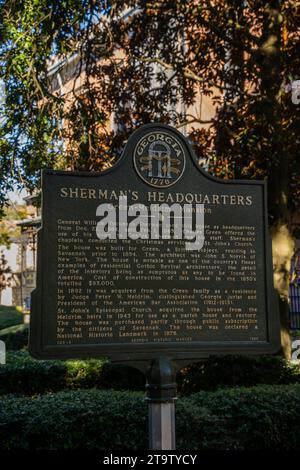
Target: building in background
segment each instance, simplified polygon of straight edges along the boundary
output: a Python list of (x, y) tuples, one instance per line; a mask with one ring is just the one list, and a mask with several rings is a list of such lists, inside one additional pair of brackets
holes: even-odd
[(40, 210), (35, 204), (37, 197), (36, 195), (24, 197), (24, 200), (26, 204), (26, 212), (27, 218), (17, 223), (17, 226), (20, 227), (21, 233), (19, 238), (13, 241), (17, 244), (17, 260), (16, 267), (14, 271), (14, 284), (12, 288), (12, 305), (20, 306), (25, 313), (30, 311), (30, 295), (36, 284), (36, 266), (37, 244), (37, 231), (41, 223)]

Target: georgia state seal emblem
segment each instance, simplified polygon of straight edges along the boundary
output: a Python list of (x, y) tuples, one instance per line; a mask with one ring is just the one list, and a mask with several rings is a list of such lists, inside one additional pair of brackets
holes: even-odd
[(153, 131), (147, 133), (140, 139), (135, 148), (133, 157), (135, 169), (142, 180), (151, 186), (161, 188), (168, 187), (175, 184), (183, 175), (185, 167), (185, 153), (179, 139), (167, 132), (157, 132)]

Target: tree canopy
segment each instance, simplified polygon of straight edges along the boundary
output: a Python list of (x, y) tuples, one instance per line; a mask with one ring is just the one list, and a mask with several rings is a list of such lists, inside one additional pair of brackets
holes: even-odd
[[(60, 0), (0, 0), (2, 44), (0, 48), (0, 78), (5, 86), (5, 93), (1, 103), (0, 158), (0, 203), (4, 201), (8, 190), (20, 185), (33, 189), (38, 186), (41, 168), (92, 170), (100, 171), (113, 163), (119, 155), (129, 134), (141, 124), (158, 121), (171, 124), (182, 130), (189, 123), (189, 136), (198, 155), (208, 161), (208, 170), (223, 178), (268, 179), (269, 213), (273, 244), (274, 277), (280, 300), (282, 324), (288, 332), (288, 276), (293, 246), (289, 223), (300, 202), (300, 107), (296, 87), (300, 66), (300, 3), (294, 0), (184, 0)], [(214, 116), (204, 120), (196, 105), (203, 97), (209, 97), (216, 108)], [(107, 123), (113, 120), (112, 129)]]
[[(299, 168), (300, 163), (299, 144), (300, 107), (293, 103), (287, 85), (297, 78), (300, 63), (299, 42), (300, 7), (297, 1), (219, 1), (196, 0), (176, 1), (64, 0), (59, 2), (48, 0), (1, 0), (1, 27), (3, 40), (0, 52), (1, 77), (5, 85), (5, 95), (1, 108), (0, 161), (1, 183), (0, 196), (2, 201), (7, 191), (17, 184), (24, 184), (32, 188), (39, 182), (39, 171), (42, 167), (100, 170), (118, 156), (129, 134), (141, 124), (152, 121), (171, 123), (181, 130), (187, 121), (195, 125), (189, 134), (200, 157), (210, 157), (210, 169), (218, 176), (230, 178), (269, 178), (272, 195), (270, 199), (270, 213), (273, 219), (286, 218), (288, 211), (297, 207), (300, 193)], [(188, 107), (196, 102), (201, 94), (210, 96), (216, 105), (216, 114), (207, 127), (198, 129), (203, 122), (199, 113), (187, 114)], [(64, 64), (73, 63), (73, 72), (78, 78), (69, 89), (55, 89), (55, 75), (48, 73), (54, 61)], [(112, 113), (116, 124), (114, 132), (106, 127)]]
[(13, 239), (20, 237), (21, 233), (20, 227), (16, 225), (16, 222), (26, 218), (27, 213), (26, 212), (26, 207), (23, 205), (19, 205), (15, 203), (10, 202), (6, 204), (6, 205), (2, 219), (0, 221), (0, 246), (4, 246), (9, 249)]

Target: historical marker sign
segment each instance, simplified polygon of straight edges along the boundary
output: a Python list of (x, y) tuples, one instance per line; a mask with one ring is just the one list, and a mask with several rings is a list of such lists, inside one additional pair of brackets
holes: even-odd
[[(192, 360), (219, 353), (271, 353), (277, 351), (279, 346), (278, 314), (274, 297), (270, 241), (267, 234), (266, 183), (262, 181), (224, 181), (211, 177), (199, 168), (194, 154), (186, 139), (175, 130), (165, 125), (144, 125), (132, 135), (117, 166), (103, 173), (43, 171), (42, 227), (39, 233), (37, 287), (33, 294), (31, 320), (30, 351), (37, 358), (60, 358), (108, 356), (115, 360), (130, 361), (142, 361), (164, 356), (179, 360)], [(191, 216), (197, 212), (197, 205), (204, 204), (205, 241), (201, 249), (187, 249), (186, 239), (164, 239), (156, 233), (151, 239), (151, 221), (155, 217), (150, 209), (164, 204), (164, 208), (175, 204), (177, 208), (192, 207)], [(125, 235), (131, 222), (137, 228), (137, 221), (132, 210), (120, 216), (117, 207), (121, 200), (131, 206), (142, 204), (144, 225), (139, 218), (141, 237), (134, 239)], [(106, 207), (102, 204), (116, 206), (116, 237), (103, 240), (98, 237)]]

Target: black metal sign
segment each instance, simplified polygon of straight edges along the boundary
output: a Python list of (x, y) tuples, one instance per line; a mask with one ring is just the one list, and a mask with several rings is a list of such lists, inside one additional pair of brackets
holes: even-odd
[[(37, 358), (109, 357), (119, 361), (145, 361), (163, 356), (178, 360), (192, 360), (220, 353), (273, 353), (279, 349), (278, 314), (274, 297), (270, 241), (267, 232), (266, 183), (262, 181), (223, 181), (210, 176), (199, 168), (195, 155), (187, 140), (173, 128), (158, 124), (142, 126), (131, 136), (120, 160), (113, 168), (102, 173), (42, 171), (42, 227), (38, 235), (38, 260), (37, 287), (32, 296), (30, 339), (30, 353)], [(197, 230), (197, 214), (204, 224), (204, 234)]]

